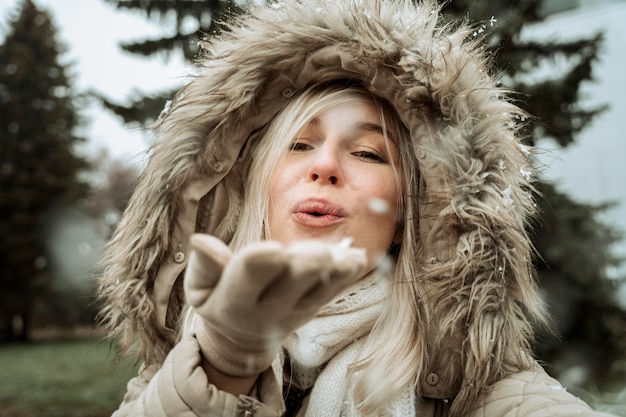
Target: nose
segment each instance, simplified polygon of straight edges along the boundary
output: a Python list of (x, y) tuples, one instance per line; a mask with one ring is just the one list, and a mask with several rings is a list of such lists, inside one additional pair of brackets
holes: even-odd
[(325, 146), (323, 145), (312, 155), (307, 176), (310, 181), (322, 183), (328, 183), (334, 185), (339, 185), (343, 180), (343, 176), (337, 152), (338, 151), (330, 146)]

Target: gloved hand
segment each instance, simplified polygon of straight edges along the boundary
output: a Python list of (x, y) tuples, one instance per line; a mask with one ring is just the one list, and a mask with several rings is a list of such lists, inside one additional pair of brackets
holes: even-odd
[(428, 131), (420, 134), (420, 145), (417, 149), (420, 173), (418, 206), (419, 210), (419, 222), (420, 238), (423, 249), (422, 257), (428, 263), (433, 264), (447, 261), (453, 257), (460, 235), (458, 224), (458, 219), (452, 211), (444, 212), (452, 200), (452, 190), (449, 173), (440, 159), (443, 152), (437, 145), (434, 132)]
[(277, 354), (283, 340), (293, 331), (313, 318), (319, 309), (356, 281), (363, 275), (367, 260), (364, 249), (351, 248), (346, 245), (317, 242), (301, 242), (289, 247), (273, 241), (266, 241), (251, 245), (236, 254), (232, 254), (228, 247), (217, 238), (207, 235), (194, 235), (191, 240), (192, 252), (186, 272), (184, 284), (187, 301), (196, 310), (195, 331), (202, 353), (212, 366), (226, 374), (241, 377), (254, 375), (268, 368)]

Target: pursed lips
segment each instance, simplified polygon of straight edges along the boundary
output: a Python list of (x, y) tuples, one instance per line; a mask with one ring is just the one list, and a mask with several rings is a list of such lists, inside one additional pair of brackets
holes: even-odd
[(345, 217), (345, 213), (342, 207), (323, 199), (308, 199), (297, 204), (293, 211), (294, 218), (300, 223), (309, 226), (313, 226), (320, 227), (329, 226), (341, 221)]

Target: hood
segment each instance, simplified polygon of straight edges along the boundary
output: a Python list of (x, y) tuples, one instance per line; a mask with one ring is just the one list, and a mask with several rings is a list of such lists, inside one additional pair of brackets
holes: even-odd
[[(486, 64), (482, 47), (469, 27), (441, 25), (431, 3), (427, 7), (408, 0), (307, 0), (302, 2), (290, 1), (252, 10), (232, 23), (228, 31), (204, 42), (205, 53), (189, 83), (178, 93), (156, 127), (149, 161), (106, 252), (99, 293), (106, 304), (101, 316), (111, 333), (122, 336), (122, 346), (138, 340), (141, 358), (148, 362), (161, 361), (176, 341), (175, 325), (183, 302), (180, 278), (186, 262), (189, 235), (197, 231), (213, 234), (228, 242), (237, 226), (249, 157), (247, 143), (257, 139), (264, 126), (299, 92), (314, 84), (336, 80), (356, 81), (394, 106), (414, 141), (426, 119), (435, 124), (434, 149), (449, 175), (450, 196), (441, 207), (441, 215), (454, 217), (449, 229), (438, 230), (441, 236), (454, 236), (450, 259), (439, 267), (424, 267), (424, 280), (429, 282), (428, 310), (433, 319), (428, 331), (429, 360), (450, 364), (439, 374), (446, 386), (439, 394), (448, 398), (473, 381), (492, 381), (501, 376), (510, 352), (527, 351), (531, 332), (528, 318), (539, 311), (530, 263), (531, 247), (525, 228), (533, 209), (528, 151), (516, 137), (525, 115), (507, 99), (507, 92), (498, 87)], [(497, 338), (503, 332), (511, 338)]]

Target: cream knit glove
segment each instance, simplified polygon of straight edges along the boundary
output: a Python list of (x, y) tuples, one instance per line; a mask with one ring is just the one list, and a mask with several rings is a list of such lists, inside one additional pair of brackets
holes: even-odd
[(188, 302), (197, 312), (194, 327), (202, 353), (212, 366), (229, 375), (242, 377), (256, 374), (268, 368), (277, 354), (283, 340), (293, 331), (313, 318), (319, 309), (362, 276), (367, 262), (365, 251), (340, 244), (330, 244), (319, 242), (302, 242), (289, 247), (273, 241), (265, 241), (251, 245), (236, 254), (232, 254), (228, 247), (217, 238), (207, 235), (194, 235), (191, 241), (192, 251), (185, 277), (185, 292)]

